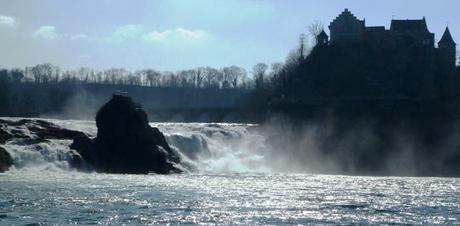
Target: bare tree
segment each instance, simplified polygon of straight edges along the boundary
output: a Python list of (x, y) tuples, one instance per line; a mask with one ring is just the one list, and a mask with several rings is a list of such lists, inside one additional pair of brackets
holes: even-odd
[(147, 82), (147, 85), (152, 87), (155, 86), (157, 87), (160, 86), (160, 81), (161, 73), (155, 70), (149, 69), (145, 70), (142, 72), (145, 74)]
[(271, 77), (272, 81), (274, 80), (278, 80), (282, 70), (284, 66), (283, 63), (277, 62), (276, 63), (272, 63), (271, 66)]
[(299, 39), (299, 59), (301, 62), (304, 58), (305, 59), (306, 46), (305, 43), (305, 34), (301, 33), (303, 34), (300, 34)]
[(60, 71), (59, 67), (53, 65), (49, 63), (44, 63), (46, 64), (40, 64), (35, 66), (31, 68), (31, 71), (34, 77), (35, 83), (49, 83), (50, 81), (57, 82), (59, 79)]
[(315, 46), (318, 42), (318, 36), (324, 29), (324, 24), (320, 21), (315, 21), (307, 27), (307, 31), (314, 41), (313, 45)]
[(265, 73), (268, 68), (268, 67), (266, 64), (262, 63), (257, 63), (253, 68), (253, 72), (255, 84), (257, 89), (263, 88), (264, 80)]
[(13, 82), (18, 83), (22, 81), (24, 77), (24, 72), (20, 69), (13, 69), (10, 71), (11, 77), (13, 80)]

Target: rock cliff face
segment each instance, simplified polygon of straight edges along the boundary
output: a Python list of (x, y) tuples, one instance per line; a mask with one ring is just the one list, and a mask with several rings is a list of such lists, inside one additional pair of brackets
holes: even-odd
[(167, 143), (162, 133), (156, 128), (150, 127), (146, 113), (128, 96), (121, 94), (114, 94), (111, 100), (102, 107), (97, 114), (96, 119), (96, 125), (98, 129), (97, 138), (91, 139), (84, 135), (75, 138), (71, 148), (77, 150), (86, 161), (94, 167), (97, 171), (111, 173), (127, 173), (140, 174), (151, 173), (167, 174), (181, 171), (175, 165), (179, 162), (179, 158), (172, 150)]

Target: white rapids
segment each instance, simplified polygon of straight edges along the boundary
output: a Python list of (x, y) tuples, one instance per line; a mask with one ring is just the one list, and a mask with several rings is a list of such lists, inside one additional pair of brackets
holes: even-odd
[[(251, 133), (248, 129), (256, 125), (250, 124), (196, 123), (151, 123), (151, 126), (158, 127), (164, 134), (171, 147), (178, 152), (184, 165), (190, 166), (189, 170), (195, 172), (205, 172), (224, 173), (267, 172), (270, 170), (264, 162), (264, 137), (255, 133)], [(15, 164), (13, 170), (18, 169), (26, 170), (33, 168), (72, 170), (69, 166), (67, 162), (75, 152), (69, 148), (71, 140), (50, 140), (50, 142), (38, 144), (25, 144), (19, 139), (14, 139), (3, 146), (12, 156)], [(97, 129), (94, 121), (65, 120), (45, 119), (48, 121), (68, 129), (80, 131), (95, 137), (97, 133)], [(19, 118), (4, 118), (10, 120), (19, 120)]]

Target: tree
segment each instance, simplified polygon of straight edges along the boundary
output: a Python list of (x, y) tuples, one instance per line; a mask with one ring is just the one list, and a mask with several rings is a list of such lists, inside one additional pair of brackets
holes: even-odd
[(79, 80), (80, 80), (85, 83), (89, 83), (88, 82), (91, 78), (90, 79), (91, 71), (93, 71), (89, 68), (82, 67), (80, 68), (79, 68), (77, 72)]
[(153, 87), (153, 86), (158, 87), (160, 82), (161, 73), (155, 70), (149, 69), (148, 70), (144, 70), (143, 73), (145, 74), (147, 82), (147, 85)]
[(275, 62), (277, 63), (272, 63), (271, 65), (271, 69), (273, 74), (277, 74), (281, 71), (283, 67), (283, 63), (279, 62)]
[(282, 73), (281, 72), (284, 66), (283, 63), (276, 62), (278, 63), (272, 63), (271, 66), (271, 83), (272, 83), (280, 79), (279, 77), (280, 77)]
[(204, 76), (203, 76), (205, 69), (201, 67), (196, 69), (195, 68), (196, 81), (195, 79), (196, 83), (194, 84), (196, 84), (196, 88), (202, 88), (204, 79)]
[(307, 27), (307, 30), (309, 34), (312, 38), (312, 40), (314, 40), (313, 46), (315, 46), (318, 42), (318, 36), (324, 29), (324, 24), (320, 21), (315, 21)]
[(53, 65), (49, 63), (44, 63), (46, 64), (40, 64), (33, 67), (31, 69), (35, 82), (36, 83), (49, 83), (50, 81), (57, 82), (59, 79), (60, 73), (60, 69), (56, 66)]
[(245, 69), (237, 66), (232, 66), (228, 67), (224, 67), (222, 70), (222, 71), (224, 78), (223, 85), (224, 83), (224, 88), (237, 88), (238, 84), (242, 82), (242, 81), (246, 75), (247, 74)]
[(12, 69), (10, 72), (11, 77), (14, 83), (18, 83), (22, 81), (22, 80), (25, 76), (24, 77), (24, 72), (22, 70), (18, 69)]
[(265, 73), (268, 68), (268, 67), (266, 64), (262, 63), (257, 63), (253, 68), (253, 73), (256, 89), (260, 89), (263, 88), (264, 84), (264, 79)]
[(306, 49), (305, 40), (305, 36), (302, 32), (302, 34), (300, 34), (299, 39), (299, 59), (301, 62), (304, 58), (305, 60), (305, 53)]
[(2, 69), (0, 72), (0, 114), (1, 116), (5, 116), (8, 112), (9, 106), (9, 84), (8, 72), (6, 69)]

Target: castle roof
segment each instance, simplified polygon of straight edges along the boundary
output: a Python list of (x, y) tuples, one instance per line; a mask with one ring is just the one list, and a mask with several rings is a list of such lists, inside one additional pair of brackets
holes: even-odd
[(420, 32), (429, 33), (429, 31), (424, 17), (422, 20), (392, 20), (390, 29), (391, 31), (402, 32)]
[(441, 39), (438, 43), (441, 44), (445, 43), (446, 44), (456, 44), (453, 39), (450, 32), (448, 27), (447, 27)]
[(365, 29), (366, 31), (379, 32), (385, 31), (385, 26), (369, 26), (365, 27)]
[(319, 33), (318, 37), (326, 37), (327, 39), (328, 36), (323, 29), (320, 34)]
[(346, 8), (343, 12), (336, 17), (331, 23), (331, 25), (335, 23), (340, 20), (346, 20), (357, 21), (363, 23), (363, 27), (364, 25), (364, 20), (360, 20)]

